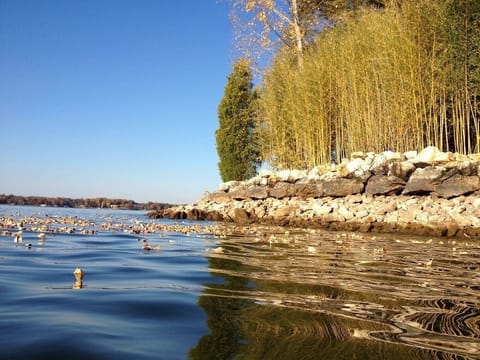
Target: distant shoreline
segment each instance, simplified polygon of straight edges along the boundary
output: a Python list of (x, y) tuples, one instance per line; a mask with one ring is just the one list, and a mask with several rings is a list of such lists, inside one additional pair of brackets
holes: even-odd
[(25, 206), (51, 207), (64, 208), (93, 208), (128, 210), (139, 210), (152, 211), (165, 209), (174, 206), (174, 204), (153, 202), (139, 203), (132, 200), (122, 199), (113, 199), (104, 197), (92, 198), (76, 198), (76, 199), (64, 197), (27, 196), (15, 195), (11, 195), (0, 194), (0, 205)]

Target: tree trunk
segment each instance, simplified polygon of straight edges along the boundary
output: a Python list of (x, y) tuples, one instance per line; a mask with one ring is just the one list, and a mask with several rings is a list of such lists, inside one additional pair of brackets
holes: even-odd
[(296, 46), (298, 62), (299, 67), (303, 67), (303, 38), (301, 28), (299, 22), (298, 11), (298, 7), (297, 0), (292, 0), (292, 5), (293, 25), (294, 29)]

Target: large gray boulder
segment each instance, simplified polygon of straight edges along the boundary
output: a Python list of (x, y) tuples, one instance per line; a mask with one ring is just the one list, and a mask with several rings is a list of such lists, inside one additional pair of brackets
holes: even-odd
[(458, 174), (449, 178), (441, 183), (435, 187), (435, 193), (439, 196), (445, 198), (450, 198), (454, 197), (468, 194), (478, 190), (480, 190), (480, 178), (477, 176), (463, 176)]
[(336, 178), (327, 180), (320, 183), (319, 186), (324, 196), (337, 197), (343, 197), (349, 195), (357, 194), (362, 192), (364, 188), (364, 183), (358, 179), (342, 178)]
[(269, 195), (269, 188), (266, 186), (262, 186), (258, 185), (260, 186), (252, 186), (248, 188), (247, 189), (247, 196), (252, 199), (266, 199)]
[(480, 163), (478, 161), (472, 160), (464, 160), (462, 161), (453, 161), (443, 165), (445, 168), (455, 170), (456, 173), (467, 176), (473, 176), (478, 175), (478, 168)]
[(246, 187), (242, 185), (231, 188), (228, 192), (229, 195), (232, 199), (237, 200), (245, 200), (249, 198), (249, 196)]
[(404, 195), (418, 195), (427, 194), (433, 192), (438, 184), (440, 184), (445, 173), (445, 169), (441, 167), (428, 167), (424, 168), (418, 168), (413, 172), (408, 181), (403, 192)]
[(301, 199), (315, 198), (324, 196), (321, 187), (317, 186), (317, 184), (313, 183), (297, 183), (294, 185), (295, 191), (295, 195)]
[(370, 178), (366, 186), (365, 193), (373, 195), (389, 195), (400, 194), (405, 187), (405, 181), (398, 177), (394, 176), (375, 175), (371, 178)]
[(295, 185), (290, 183), (284, 182), (277, 182), (270, 190), (270, 196), (275, 197), (273, 198), (281, 199), (295, 196)]

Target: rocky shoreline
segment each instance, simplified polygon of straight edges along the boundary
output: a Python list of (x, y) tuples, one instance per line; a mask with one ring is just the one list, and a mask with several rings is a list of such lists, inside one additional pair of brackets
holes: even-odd
[(217, 191), (207, 194), (195, 204), (173, 207), (150, 213), (150, 217), (159, 218), (222, 221), (235, 223), (239, 225), (260, 224), (348, 231), (397, 233), (449, 237), (480, 238), (480, 154), (465, 155), (440, 151), (434, 147), (428, 147), (418, 153), (413, 151), (403, 153), (387, 151), (379, 154), (358, 152), (340, 164), (315, 168), (309, 171), (290, 170), (261, 172), (258, 176), (243, 182), (234, 181), (221, 184)]

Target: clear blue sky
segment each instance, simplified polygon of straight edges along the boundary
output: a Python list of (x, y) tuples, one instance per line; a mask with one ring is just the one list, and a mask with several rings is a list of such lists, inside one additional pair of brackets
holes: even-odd
[(220, 182), (214, 132), (218, 126), (217, 109), (234, 58), (228, 2), (214, 0), (0, 0), (0, 193), (8, 194), (70, 197), (108, 197), (176, 203), (190, 203), (200, 198), (206, 190), (216, 190)]

